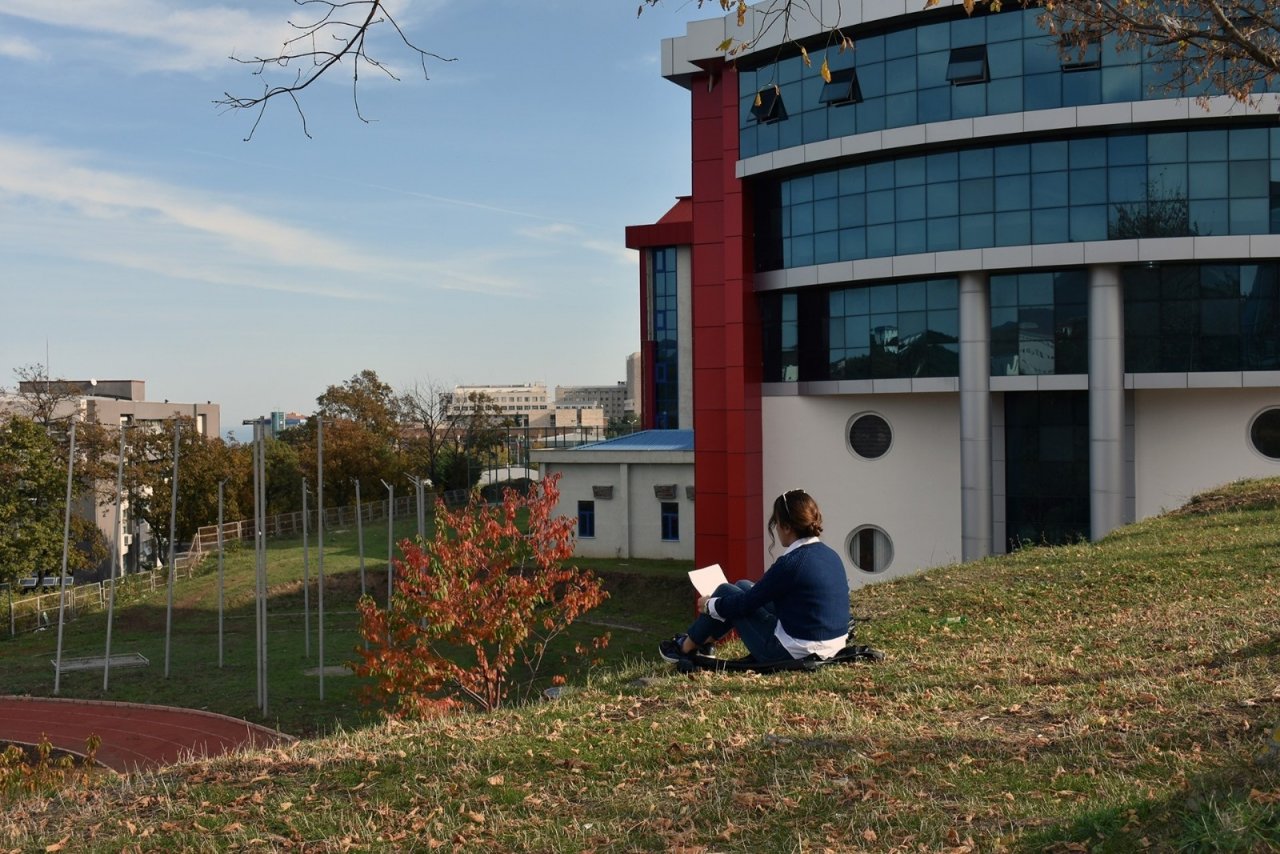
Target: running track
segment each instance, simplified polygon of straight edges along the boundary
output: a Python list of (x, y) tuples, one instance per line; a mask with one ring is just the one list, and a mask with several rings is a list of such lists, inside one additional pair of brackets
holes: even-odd
[(95, 733), (102, 739), (96, 761), (114, 770), (125, 773), (154, 768), (196, 756), (216, 756), (243, 747), (263, 747), (293, 740), (290, 736), (239, 719), (203, 711), (120, 702), (8, 696), (0, 696), (0, 741), (36, 744), (45, 734), (54, 747), (80, 754), (84, 754), (87, 736)]

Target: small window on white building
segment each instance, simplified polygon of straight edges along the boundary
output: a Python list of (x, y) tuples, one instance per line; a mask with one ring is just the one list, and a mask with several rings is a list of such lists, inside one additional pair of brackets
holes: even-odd
[(890, 449), (893, 437), (892, 430), (886, 419), (876, 413), (863, 413), (853, 416), (848, 425), (848, 444), (856, 455), (864, 459), (878, 459), (886, 454)]
[(849, 558), (857, 568), (868, 573), (879, 573), (888, 568), (893, 558), (893, 544), (887, 533), (878, 527), (871, 525), (857, 527), (849, 536), (846, 545)]
[(1269, 408), (1259, 413), (1254, 419), (1250, 427), (1250, 438), (1253, 448), (1267, 458), (1274, 460), (1280, 460), (1280, 408)]
[(578, 534), (579, 538), (595, 538), (595, 512), (594, 501), (579, 500), (578, 503)]
[(661, 502), (661, 537), (663, 541), (679, 541), (679, 504), (675, 502)]

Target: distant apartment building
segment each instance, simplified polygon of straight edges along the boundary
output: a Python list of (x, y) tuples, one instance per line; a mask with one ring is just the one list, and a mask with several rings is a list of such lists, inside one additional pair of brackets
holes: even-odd
[(513, 426), (527, 426), (533, 428), (556, 428), (565, 427), (602, 428), (607, 424), (604, 409), (596, 403), (563, 402), (551, 401), (545, 383), (529, 383), (518, 385), (456, 385), (446, 402), (445, 411), (450, 416), (470, 414), (479, 407), (499, 418), (508, 419)]
[(294, 412), (272, 411), (271, 416), (270, 426), (272, 437), (278, 437), (283, 431), (305, 425), (310, 417), (305, 414)]
[(625, 410), (635, 414), (639, 421), (643, 423), (643, 363), (641, 353), (636, 352), (629, 355), (626, 360), (626, 375), (627, 399), (624, 405)]
[(47, 388), (66, 398), (62, 407), (55, 415), (62, 418), (77, 411), (83, 420), (104, 424), (155, 425), (175, 416), (192, 418), (200, 435), (216, 437), (220, 434), (220, 406), (206, 400), (205, 404), (150, 401), (145, 400), (145, 380), (98, 380), (81, 380), (24, 381), (19, 383), (19, 399), (11, 399), (8, 406), (0, 405), (11, 411), (21, 411), (22, 396), (31, 395)]
[(601, 408), (606, 422), (621, 418), (627, 410), (628, 392), (627, 382), (623, 381), (612, 385), (586, 386), (555, 386), (555, 400), (557, 406), (597, 407)]
[[(20, 382), (17, 395), (0, 397), (0, 415), (29, 414), (31, 397), (41, 392), (50, 392), (60, 399), (52, 415), (58, 419), (72, 417), (80, 421), (110, 425), (121, 425), (159, 429), (165, 420), (178, 416), (192, 419), (199, 434), (215, 438), (220, 434), (220, 405), (207, 401), (203, 404), (145, 400), (145, 380), (90, 380), (59, 380)], [(120, 541), (125, 547), (120, 566), (138, 569), (153, 556), (151, 551), (153, 538), (144, 524), (133, 520), (127, 501), (122, 506)], [(109, 542), (116, 542), (116, 523), (114, 506), (100, 506), (92, 497), (73, 504), (73, 512), (84, 518), (92, 518)], [(99, 571), (104, 575), (111, 569), (109, 559)]]

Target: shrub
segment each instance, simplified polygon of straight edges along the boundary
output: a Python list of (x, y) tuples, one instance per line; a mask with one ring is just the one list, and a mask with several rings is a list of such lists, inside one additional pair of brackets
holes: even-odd
[[(487, 505), (475, 495), (467, 506), (453, 511), (437, 500), (434, 509), (434, 534), (427, 542), (404, 541), (389, 612), (367, 596), (359, 604), (361, 634), (368, 643), (356, 672), (374, 679), (366, 698), (394, 715), (426, 717), (451, 711), (468, 701), (485, 711), (501, 706), (513, 688), (512, 668), (523, 665), (526, 688), (538, 677), (549, 644), (579, 616), (602, 602), (608, 595), (595, 575), (562, 565), (573, 554), (575, 519), (551, 515), (558, 499), (557, 478), (548, 478), (524, 496), (507, 489), (500, 505)], [(575, 648), (580, 655), (605, 646), (607, 635)]]

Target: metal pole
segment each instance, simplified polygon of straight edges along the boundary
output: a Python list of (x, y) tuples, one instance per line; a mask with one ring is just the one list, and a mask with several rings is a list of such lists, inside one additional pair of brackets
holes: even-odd
[(391, 611), (393, 583), (393, 564), (392, 560), (394, 544), (393, 524), (395, 503), (394, 494), (394, 485), (381, 481), (388, 492), (387, 539), (387, 610), (389, 615)]
[(255, 665), (256, 695), (259, 708), (263, 705), (261, 662), (262, 629), (261, 622), (261, 539), (262, 535), (261, 524), (260, 463), (261, 444), (260, 439), (260, 425), (254, 422), (252, 463), (253, 467), (255, 587)]
[(304, 568), (304, 653), (306, 658), (310, 658), (311, 653), (310, 642), (309, 569), (309, 514), (307, 498), (309, 492), (307, 480), (304, 476), (302, 483), (303, 548)]
[(224, 521), (224, 490), (226, 479), (218, 481), (218, 521), (217, 538), (218, 560), (218, 665), (220, 669), (224, 666), (224, 535), (223, 529)]
[(416, 514), (417, 518), (417, 535), (420, 540), (424, 537), (425, 531), (424, 499), (425, 485), (422, 479), (407, 474), (406, 477), (411, 483), (415, 489)]
[(110, 573), (110, 582), (108, 598), (108, 610), (103, 675), (103, 692), (108, 691), (111, 656), (111, 648), (114, 607), (114, 597), (116, 569), (122, 559), (121, 548), (123, 473), (125, 454), (125, 437), (126, 425), (120, 424), (120, 446), (118, 454), (118, 465), (116, 491), (115, 524), (115, 548)]
[(66, 598), (66, 586), (69, 544), (69, 536), (74, 463), (75, 455), (76, 421), (72, 420), (71, 425), (68, 458), (68, 468), (66, 498), (64, 518), (64, 537), (61, 568), (59, 615), (55, 669), (54, 696), (58, 695), (60, 688), (60, 681)]
[(360, 483), (359, 478), (354, 479), (355, 490), (357, 531), (361, 597), (366, 596), (366, 585), (363, 535), (362, 512)]
[(268, 598), (269, 588), (266, 535), (266, 523), (268, 512), (266, 493), (266, 468), (265, 459), (268, 424), (265, 419), (260, 418), (259, 486), (260, 504), (260, 570), (261, 649), (260, 667), (262, 687), (262, 714), (267, 716), (269, 709), (268, 628)]
[(318, 657), (319, 699), (324, 700), (324, 544), (324, 489), (323, 418), (317, 418), (317, 470), (318, 536)]
[(165, 647), (165, 661), (164, 676), (166, 680), (170, 675), (172, 613), (176, 571), (176, 513), (178, 489), (178, 474), (180, 422), (175, 417), (174, 444), (174, 466), (171, 487), (171, 511), (169, 531), (169, 571), (167, 601)]

